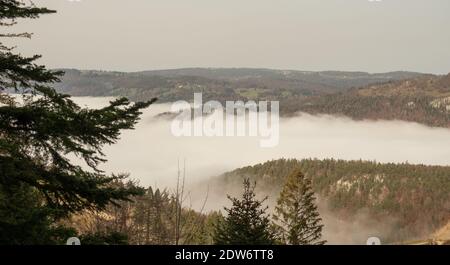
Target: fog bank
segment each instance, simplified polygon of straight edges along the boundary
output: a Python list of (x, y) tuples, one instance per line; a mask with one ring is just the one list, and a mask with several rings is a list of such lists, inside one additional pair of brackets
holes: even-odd
[[(349, 160), (375, 160), (379, 162), (387, 162), (438, 165), (450, 165), (450, 129), (432, 128), (414, 123), (399, 121), (355, 121), (345, 118), (329, 116), (313, 116), (306, 114), (300, 114), (295, 118), (280, 118), (280, 137), (278, 146), (271, 148), (261, 148), (259, 137), (174, 137), (171, 132), (171, 120), (158, 118), (154, 116), (170, 109), (171, 104), (156, 104), (144, 111), (141, 121), (137, 125), (135, 130), (125, 131), (118, 143), (104, 149), (108, 162), (101, 167), (109, 173), (130, 173), (131, 178), (139, 180), (141, 185), (173, 188), (176, 182), (178, 158), (182, 169), (184, 159), (186, 159), (186, 179), (188, 194), (185, 204), (199, 211), (206, 197), (208, 180), (225, 172), (241, 167), (281, 158), (331, 158)], [(394, 220), (374, 224), (363, 211), (351, 221), (340, 220), (329, 211), (326, 202), (321, 202), (319, 208), (325, 226), (323, 234), (329, 243), (350, 244), (363, 244), (369, 236), (375, 236), (381, 232), (388, 233)], [(205, 210), (218, 210), (229, 205), (226, 194), (237, 196), (242, 190), (224, 190), (226, 187), (212, 187), (209, 192)], [(112, 98), (84, 98), (73, 98), (79, 104), (91, 107), (102, 107)], [(271, 207), (276, 198), (271, 196), (268, 202)], [(261, 198), (267, 195), (259, 192), (257, 197)]]
[[(260, 148), (260, 137), (174, 137), (170, 131), (171, 120), (158, 119), (154, 116), (170, 109), (170, 104), (154, 104), (144, 111), (141, 121), (137, 125), (135, 130), (124, 132), (117, 144), (104, 147), (108, 162), (101, 167), (108, 172), (129, 172), (132, 178), (139, 179), (142, 185), (152, 185), (165, 186), (174, 184), (177, 172), (177, 159), (186, 159), (187, 181), (192, 182), (223, 173), (236, 168), (280, 158), (330, 158), (350, 160), (375, 160), (379, 162), (408, 162), (413, 164), (450, 165), (450, 129), (432, 128), (414, 123), (399, 121), (353, 121), (349, 119), (329, 116), (314, 116), (303, 114), (293, 118), (280, 118), (280, 138), (278, 146), (271, 148)], [(105, 106), (110, 98), (97, 98), (79, 97), (73, 99), (79, 104), (91, 107)]]

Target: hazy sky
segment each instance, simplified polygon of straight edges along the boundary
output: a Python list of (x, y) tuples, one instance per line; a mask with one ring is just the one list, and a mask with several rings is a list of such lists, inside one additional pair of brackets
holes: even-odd
[(59, 0), (35, 0), (35, 4), (55, 8), (59, 14), (45, 16), (40, 19), (21, 23), (16, 29), (35, 32), (33, 39), (20, 41), (20, 49), (24, 54), (39, 53), (45, 55), (41, 62), (53, 68), (62, 67), (130, 71), (186, 67), (254, 67), (308, 70), (359, 70), (373, 72), (401, 70), (441, 73), (450, 73), (450, 0), (384, 0), (380, 3), (367, 0), (127, 0), (83, 0), (79, 1)]

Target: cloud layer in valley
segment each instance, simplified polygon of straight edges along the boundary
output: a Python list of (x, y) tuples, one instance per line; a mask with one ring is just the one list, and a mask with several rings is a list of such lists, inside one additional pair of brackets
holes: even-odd
[[(138, 179), (141, 185), (173, 188), (176, 182), (178, 158), (182, 168), (184, 157), (186, 161), (186, 181), (188, 185), (189, 202), (195, 210), (200, 208), (205, 198), (207, 190), (206, 184), (209, 179), (236, 168), (255, 164), (278, 158), (331, 158), (349, 160), (375, 160), (379, 162), (387, 162), (438, 165), (450, 165), (450, 129), (432, 128), (417, 124), (399, 121), (353, 121), (349, 119), (330, 116), (313, 116), (304, 114), (291, 118), (281, 118), (280, 123), (280, 144), (273, 148), (260, 148), (259, 137), (176, 137), (171, 134), (171, 119), (154, 118), (155, 116), (170, 109), (170, 104), (155, 104), (145, 111), (135, 130), (124, 132), (117, 144), (104, 148), (108, 161), (102, 168), (108, 172), (115, 173), (130, 173), (132, 179)], [(373, 227), (365, 213), (350, 222), (337, 219), (327, 208), (326, 203), (320, 206), (325, 225), (324, 236), (331, 243), (351, 243), (364, 244), (364, 239), (381, 231), (390, 231), (390, 223), (376, 224), (381, 227)], [(207, 201), (206, 210), (219, 209), (228, 204), (225, 192), (237, 195), (239, 190), (215, 192), (212, 188)], [(91, 107), (100, 107), (105, 105), (110, 98), (74, 98), (77, 103)]]
[[(171, 120), (154, 118), (156, 115), (170, 109), (170, 104), (155, 104), (145, 111), (135, 130), (124, 132), (117, 144), (105, 148), (108, 161), (102, 168), (109, 172), (129, 172), (132, 177), (140, 180), (141, 184), (163, 186), (173, 184), (176, 177), (177, 167), (177, 159), (186, 159), (187, 179), (194, 181), (217, 175), (229, 170), (278, 158), (330, 158), (350, 160), (375, 160), (379, 162), (407, 162), (415, 164), (450, 165), (450, 129), (432, 128), (417, 124), (399, 121), (353, 121), (349, 119), (330, 116), (314, 116), (303, 114), (293, 118), (281, 118), (280, 123), (280, 141), (278, 146), (271, 148), (260, 148), (258, 137), (174, 137), (170, 131)], [(105, 106), (109, 98), (75, 98), (76, 102), (86, 106), (95, 107)]]

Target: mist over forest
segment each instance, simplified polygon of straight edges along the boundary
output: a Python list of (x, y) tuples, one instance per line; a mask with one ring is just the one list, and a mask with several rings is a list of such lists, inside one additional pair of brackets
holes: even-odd
[[(366, 160), (387, 163), (403, 163), (437, 165), (445, 166), (450, 164), (450, 149), (440, 147), (450, 145), (450, 129), (433, 128), (418, 124), (401, 121), (356, 121), (346, 118), (323, 115), (314, 116), (300, 113), (296, 117), (280, 119), (280, 144), (273, 148), (260, 148), (259, 143), (260, 137), (175, 137), (170, 130), (171, 119), (158, 118), (157, 115), (170, 110), (170, 104), (155, 104), (145, 110), (135, 130), (125, 132), (117, 144), (104, 148), (108, 159), (103, 169), (113, 172), (130, 172), (132, 177), (138, 178), (143, 185), (173, 186), (177, 169), (177, 160), (187, 159), (188, 178), (191, 183), (241, 167), (279, 158), (317, 158), (321, 159), (330, 158), (349, 160)], [(73, 97), (74, 101), (83, 106), (98, 108), (106, 105), (113, 98)]]
[[(186, 171), (186, 191), (188, 195), (185, 204), (195, 210), (207, 212), (222, 210), (230, 205), (227, 195), (239, 196), (241, 192), (240, 177), (236, 176), (233, 185), (218, 184), (222, 174), (243, 167), (283, 158), (292, 159), (331, 159), (351, 161), (369, 161), (386, 164), (386, 163), (446, 166), (450, 165), (450, 150), (441, 146), (450, 146), (450, 129), (434, 128), (414, 123), (402, 121), (356, 121), (346, 118), (329, 115), (313, 115), (298, 113), (296, 117), (280, 118), (280, 141), (278, 146), (270, 148), (260, 148), (258, 137), (193, 137), (176, 137), (171, 132), (172, 120), (159, 116), (170, 110), (171, 104), (153, 104), (145, 110), (135, 130), (124, 133), (117, 144), (104, 148), (108, 161), (102, 168), (109, 172), (130, 173), (129, 177), (138, 181), (140, 185), (174, 191), (177, 179), (178, 162), (182, 170)], [(350, 218), (343, 219), (330, 210), (329, 202), (319, 195), (318, 202), (320, 212), (324, 222), (324, 238), (331, 244), (364, 244), (366, 239), (372, 235), (386, 235), (395, 231), (396, 218), (392, 215), (381, 220), (374, 220), (368, 209), (364, 207), (355, 211)], [(91, 97), (73, 97), (74, 101), (84, 107), (99, 108), (104, 106), (113, 98)], [(258, 187), (259, 179), (256, 186), (259, 198), (269, 197), (267, 203), (273, 211), (279, 191)], [(417, 237), (410, 235), (402, 238), (411, 240)], [(426, 233), (433, 233), (432, 228), (428, 227)], [(183, 164), (185, 160), (186, 169)]]
[[(173, 245), (170, 261), (206, 261), (211, 251), (184, 252), (191, 245), (253, 246), (243, 252), (243, 261), (259, 261), (257, 254), (269, 254), (261, 260), (273, 262), (274, 248), (294, 250), (294, 257), (301, 256), (293, 246), (336, 244), (450, 245), (450, 95), (449, 34), (445, 34), (450, 4), (445, 1), (304, 1), (290, 0), (278, 5), (270, 1), (251, 0), (245, 1), (143, 1), (56, 1), (0, 0), (0, 89), (0, 245)], [(242, 250), (226, 249), (226, 255), (234, 254)], [(257, 245), (271, 248), (264, 250), (252, 249)]]

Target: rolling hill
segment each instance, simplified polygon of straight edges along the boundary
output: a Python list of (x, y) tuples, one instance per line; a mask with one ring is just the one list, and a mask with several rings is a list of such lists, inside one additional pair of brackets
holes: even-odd
[(415, 122), (431, 126), (440, 127), (450, 127), (450, 74), (445, 76), (423, 76), (411, 79), (398, 81), (393, 81), (383, 84), (371, 85), (330, 95), (315, 96), (302, 100), (300, 105), (298, 102), (291, 102), (286, 105), (292, 108), (288, 112), (292, 113), (296, 111), (301, 111), (313, 114), (322, 114), (343, 115), (358, 120), (368, 119), (371, 120), (401, 120)]
[(148, 100), (157, 96), (160, 103), (182, 100), (192, 101), (194, 92), (203, 92), (203, 101), (212, 100), (224, 101), (273, 100), (280, 101), (280, 111), (282, 116), (293, 116), (300, 112), (315, 114), (326, 114), (346, 116), (356, 120), (404, 120), (437, 127), (450, 127), (450, 75), (440, 76), (407, 72), (395, 72), (380, 74), (372, 74), (360, 72), (341, 72), (335, 71), (315, 72), (236, 68), (236, 69), (190, 68), (188, 69), (163, 70), (129, 73), (97, 71), (84, 71), (65, 69), (66, 74), (56, 86), (59, 91), (75, 96), (124, 96), (134, 100)]
[[(237, 169), (213, 179), (210, 184), (213, 192), (222, 195), (240, 190), (243, 176), (257, 182), (257, 192), (262, 195), (269, 195), (269, 200), (273, 201), (277, 198), (286, 177), (294, 168), (300, 168), (304, 174), (312, 180), (313, 188), (320, 199), (322, 214), (328, 215), (329, 211), (334, 218), (332, 224), (338, 222), (354, 223), (360, 220), (370, 227), (372, 232), (381, 237), (383, 242), (403, 242), (418, 239), (430, 238), (432, 233), (446, 225), (450, 220), (450, 167), (403, 164), (383, 164), (367, 161), (346, 161), (330, 159), (326, 160), (306, 159), (301, 161), (292, 159), (282, 159)], [(351, 227), (341, 227), (338, 229), (351, 229)]]
[(82, 71), (70, 69), (62, 69), (66, 73), (61, 82), (55, 86), (61, 91), (76, 96), (126, 96), (133, 100), (147, 100), (157, 96), (160, 102), (169, 102), (179, 100), (192, 100), (194, 92), (203, 92), (204, 98), (222, 101), (227, 100), (269, 99), (280, 100), (290, 97), (300, 98), (307, 96), (334, 93), (354, 87), (359, 87), (371, 84), (405, 79), (420, 76), (422, 74), (407, 72), (396, 72), (381, 74), (371, 74), (359, 72), (313, 72), (260, 69), (227, 69), (194, 68), (190, 69), (162, 70), (130, 73), (97, 71)]

